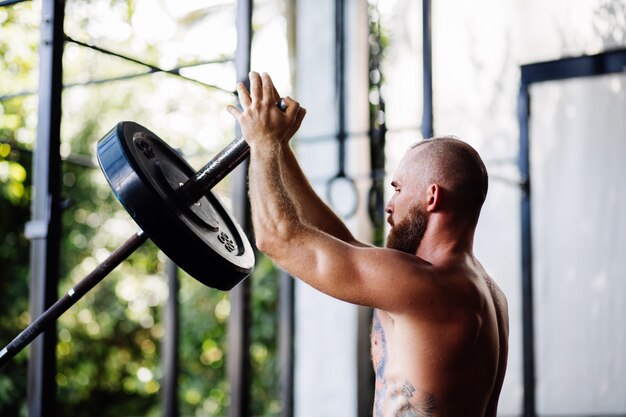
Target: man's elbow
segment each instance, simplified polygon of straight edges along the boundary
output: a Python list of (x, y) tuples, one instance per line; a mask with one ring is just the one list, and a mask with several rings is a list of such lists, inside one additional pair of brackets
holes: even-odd
[(255, 237), (256, 241), (256, 245), (259, 250), (274, 260), (281, 255), (280, 254), (285, 252), (285, 249), (289, 247), (294, 236), (294, 232), (291, 227), (283, 227), (279, 226), (271, 229), (267, 228), (262, 228), (262, 230), (257, 230), (257, 233)]
[(277, 245), (276, 238), (268, 234), (260, 233), (255, 236), (256, 241), (256, 245), (259, 251), (260, 251), (266, 255), (271, 257), (271, 254), (277, 249), (275, 249)]

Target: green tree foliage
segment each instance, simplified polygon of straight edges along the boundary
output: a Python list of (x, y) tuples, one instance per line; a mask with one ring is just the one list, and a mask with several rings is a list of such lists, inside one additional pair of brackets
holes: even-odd
[[(29, 256), (29, 243), (23, 233), (24, 226), (30, 215), (30, 196), (31, 192), (29, 172), (32, 160), (32, 155), (28, 142), (33, 120), (30, 113), (36, 104), (30, 97), (17, 97), (0, 102), (0, 318), (0, 344), (4, 345), (10, 341), (10, 336), (15, 334), (29, 323), (28, 306), (28, 287), (27, 280)], [(2, 29), (0, 40), (0, 91), (8, 93), (17, 93), (16, 87), (27, 89), (34, 85), (33, 68), (36, 64), (36, 49), (33, 45), (38, 36), (17, 36), (21, 28), (37, 30), (39, 24), (27, 14), (21, 15), (17, 9), (0, 9), (0, 22)], [(17, 416), (25, 412), (26, 384), (27, 352), (22, 352), (10, 363), (5, 366), (0, 374), (0, 415)]]
[[(4, 345), (10, 341), (9, 335), (15, 334), (29, 323), (27, 300), (28, 249), (29, 245), (23, 234), (23, 226), (29, 217), (29, 179), (23, 166), (30, 166), (31, 154), (6, 143), (0, 144), (0, 194), (2, 201), (0, 205), (0, 234), (2, 241), (0, 248), (0, 318), (0, 344)], [(7, 364), (0, 375), (0, 415), (18, 415), (25, 398), (26, 353), (22, 352), (11, 363)], [(4, 139), (6, 134), (5, 129), (0, 129), (0, 134)]]
[[(233, 123), (223, 108), (233, 101), (233, 96), (164, 74), (157, 74), (120, 82), (79, 86), (64, 89), (61, 153), (64, 159), (62, 177), (63, 197), (69, 204), (63, 214), (60, 295), (78, 282), (137, 229), (114, 196), (95, 164), (95, 142), (120, 120), (135, 120), (149, 127), (199, 166), (233, 137)], [(161, 416), (161, 347), (164, 336), (163, 309), (168, 293), (164, 272), (165, 256), (151, 243), (147, 243), (59, 319), (57, 352), (58, 416)], [(32, 150), (37, 120), (36, 95), (10, 96), (23, 91), (36, 91), (40, 9), (38, 0), (0, 9), (0, 217), (0, 343), (3, 347), (31, 321), (28, 312), (29, 244), (22, 231), (30, 216)], [(230, 309), (228, 294), (205, 287), (181, 272), (179, 297), (181, 308), (179, 403), (181, 414), (201, 416), (226, 415), (229, 404), (229, 390), (225, 367), (228, 351), (226, 335)], [(180, 39), (151, 38), (136, 29), (139, 12), (131, 0), (67, 1), (65, 31), (69, 35), (167, 68), (199, 58), (182, 52), (174, 62), (164, 62), (164, 52)], [(277, 415), (279, 411), (276, 348), (277, 272), (269, 260), (260, 257), (253, 279), (253, 321), (251, 354), (253, 370), (253, 415)], [(147, 68), (66, 42), (64, 57), (64, 85), (142, 72)], [(27, 351), (23, 352), (1, 370), (0, 377), (0, 416), (26, 415), (26, 381)], [(193, 25), (201, 25), (203, 12), (207, 19), (218, 19), (216, 12), (234, 14), (234, 8), (220, 8), (191, 12)], [(228, 196), (228, 180), (217, 186), (222, 196)], [(178, 27), (172, 37), (194, 31), (188, 27)], [(217, 51), (218, 57), (228, 53)]]

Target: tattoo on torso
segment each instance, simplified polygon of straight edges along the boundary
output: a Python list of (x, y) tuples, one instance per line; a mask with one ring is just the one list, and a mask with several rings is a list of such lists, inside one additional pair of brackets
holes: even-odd
[(386, 382), (384, 378), (384, 374), (387, 357), (387, 351), (384, 330), (381, 324), (378, 311), (375, 311), (373, 319), (371, 341), (372, 360), (375, 374), (375, 394), (374, 417), (383, 417), (383, 407), (387, 389)]
[(402, 384), (395, 382), (392, 387), (385, 378), (385, 369), (388, 357), (387, 342), (384, 329), (381, 323), (379, 312), (375, 310), (372, 324), (371, 343), (372, 360), (376, 379), (375, 390), (374, 417), (432, 417), (435, 410), (435, 402), (433, 394), (428, 394), (418, 399), (415, 395), (416, 389), (410, 382), (406, 380)]
[(396, 389), (392, 396), (392, 400), (393, 404), (391, 408), (392, 411), (390, 416), (397, 417), (432, 417), (435, 410), (435, 403), (433, 395), (429, 394), (421, 400), (414, 398), (415, 389), (411, 383), (406, 381), (400, 387)]

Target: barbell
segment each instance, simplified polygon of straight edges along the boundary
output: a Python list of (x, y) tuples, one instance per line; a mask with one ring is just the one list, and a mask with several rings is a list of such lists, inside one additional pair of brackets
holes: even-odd
[(165, 254), (190, 275), (207, 286), (228, 291), (253, 271), (255, 258), (250, 243), (239, 225), (210, 190), (220, 180), (243, 160), (249, 154), (248, 144), (241, 138), (236, 139), (206, 165), (196, 173), (182, 157), (155, 134), (139, 124), (131, 122), (121, 122), (99, 142), (97, 149), (98, 160), (104, 174), (115, 195), (138, 225)]
[[(120, 202), (139, 226), (141, 230), (126, 241), (90, 273), (82, 279), (0, 351), (0, 368), (4, 365), (127, 258), (149, 238), (171, 259), (191, 276), (207, 286), (226, 291), (231, 289), (251, 273), (255, 262), (254, 252), (246, 235), (236, 220), (225, 208), (211, 189), (249, 155), (249, 147), (242, 137), (236, 138), (197, 172), (177, 152), (150, 130), (134, 122), (120, 122), (97, 143), (97, 159), (109, 185)], [(287, 107), (282, 98), (277, 105), (283, 112)]]

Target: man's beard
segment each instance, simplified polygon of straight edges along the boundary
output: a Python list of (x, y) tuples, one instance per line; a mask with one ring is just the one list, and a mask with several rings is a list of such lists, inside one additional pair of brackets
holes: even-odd
[(425, 211), (421, 209), (416, 203), (409, 211), (408, 215), (397, 224), (393, 226), (387, 239), (387, 247), (393, 249), (399, 250), (410, 254), (415, 255), (425, 233), (427, 225), (427, 216)]

